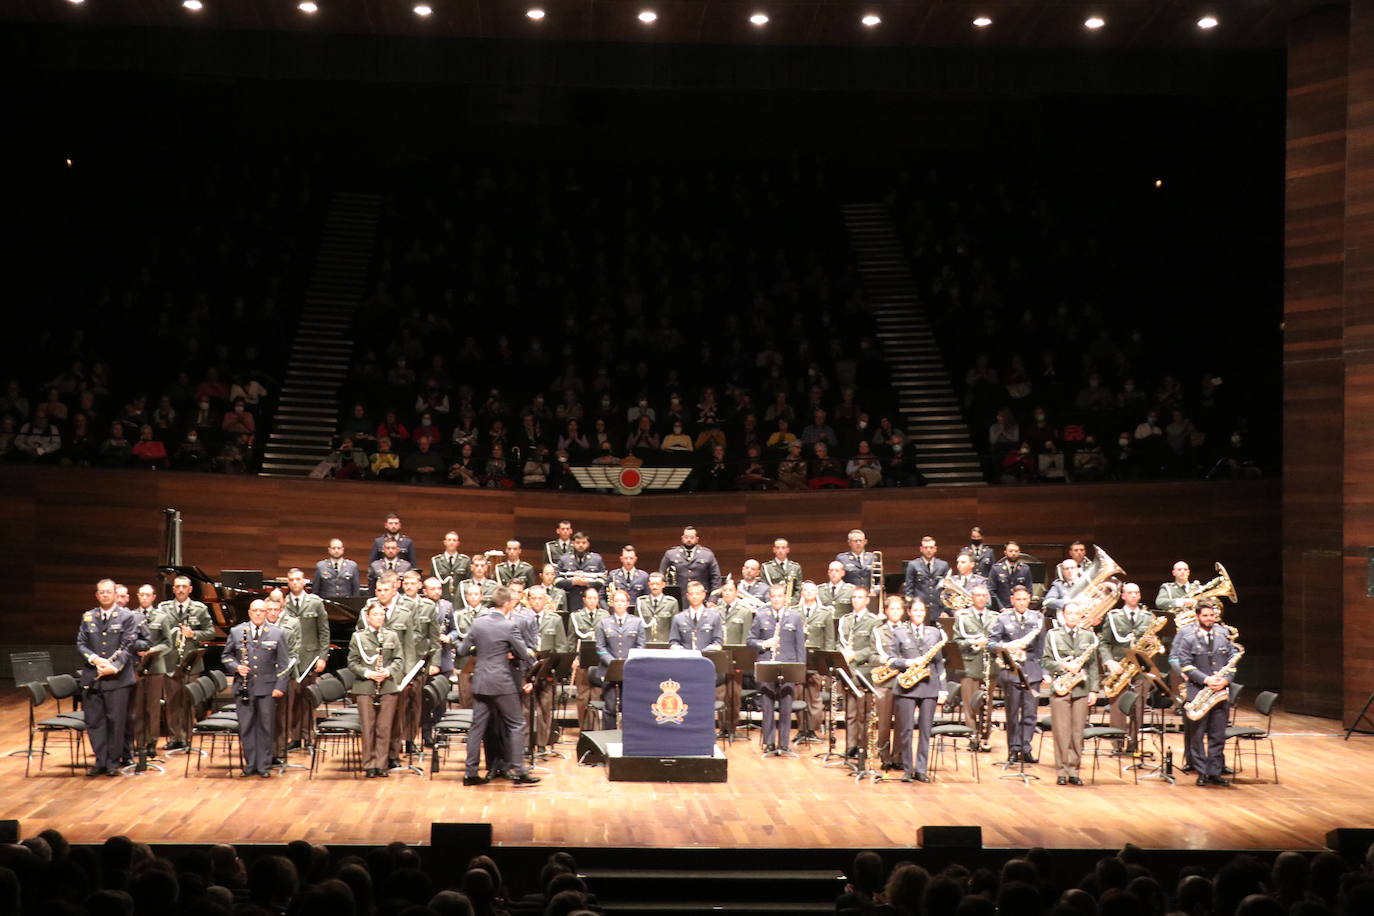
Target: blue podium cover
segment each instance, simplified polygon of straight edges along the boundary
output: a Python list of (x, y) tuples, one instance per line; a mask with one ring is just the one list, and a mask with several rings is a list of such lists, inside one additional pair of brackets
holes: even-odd
[(715, 666), (710, 660), (693, 651), (637, 649), (631, 652), (624, 666), (622, 711), (623, 751), (624, 756), (668, 757), (673, 756), (711, 756), (714, 750), (715, 734)]

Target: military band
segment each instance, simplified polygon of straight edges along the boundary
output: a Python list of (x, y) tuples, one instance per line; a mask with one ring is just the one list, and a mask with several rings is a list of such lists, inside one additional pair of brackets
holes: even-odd
[[(807, 663), (808, 649), (841, 652), (850, 671), (877, 688), (843, 696), (846, 756), (876, 748), (870, 767), (900, 768), (904, 782), (929, 782), (929, 735), (937, 710), (946, 701), (945, 641), (959, 690), (958, 707), (976, 750), (990, 750), (991, 703), (997, 689), (1004, 700), (1007, 762), (1031, 766), (1040, 697), (1048, 697), (1058, 784), (1079, 786), (1083, 728), (1101, 696), (1112, 725), (1127, 734), (1115, 751), (1135, 754), (1143, 700), (1133, 703), (1129, 720), (1115, 699), (1128, 688), (1140, 699), (1162, 683), (1153, 660), (1166, 643), (1156, 635), (1169, 620), (1144, 607), (1140, 587), (1129, 581), (1100, 593), (1104, 552), (1075, 540), (1035, 608), (1030, 567), (1014, 540), (995, 564), (977, 526), (951, 566), (939, 557), (936, 539), (922, 536), (918, 556), (905, 564), (902, 592), (874, 607), (882, 560), (860, 529), (849, 532), (848, 551), (835, 556), (821, 585), (803, 580), (786, 538), (775, 539), (770, 561), (745, 560), (738, 579), (721, 577), (717, 560), (691, 525), (653, 573), (640, 570), (634, 545), (624, 545), (609, 572), (586, 534), (561, 521), (538, 569), (523, 560), (520, 541), (509, 539), (493, 574), (488, 554), (463, 555), (457, 531), (447, 532), (426, 577), (403, 558), (399, 519), (391, 516), (369, 573), (374, 585), (348, 644), (348, 663), (362, 734), (362, 768), (369, 777), (383, 776), (436, 740), (435, 728), (452, 697), (493, 725), (472, 728), (465, 783), (478, 784), (497, 774), (534, 784), (520, 763), (527, 724), (535, 753), (550, 752), (557, 739), (554, 706), (563, 686), (551, 664), (537, 680), (525, 678), (537, 658), (595, 647), (593, 671), (575, 661), (571, 680), (581, 729), (617, 727), (621, 685), (605, 681), (610, 663), (652, 643), (701, 652), (751, 645), (762, 662)], [(216, 633), (206, 604), (193, 598), (190, 578), (175, 576), (171, 599), (156, 604), (156, 588), (144, 585), (131, 609), (129, 590), (103, 579), (96, 588), (97, 606), (83, 614), (77, 642), (82, 658), (81, 683), (95, 762), (90, 775), (114, 773), (133, 756), (155, 753), (164, 718), (169, 751), (187, 747), (194, 714), (186, 684), (202, 671), (201, 655)], [(305, 693), (329, 667), (330, 633), (326, 599), (356, 595), (358, 570), (335, 538), (309, 580), (301, 568), (288, 569), (284, 586), (250, 605), (247, 621), (229, 628), (220, 663), (241, 699), (239, 721), (245, 774), (267, 774), (314, 739), (315, 715)], [(1221, 618), (1219, 596), (1236, 597), (1226, 573), (1202, 586), (1180, 560), (1155, 600), (1179, 624), (1168, 655), (1174, 679), (1184, 684), (1186, 769), (1198, 773), (1198, 785), (1222, 785), (1229, 688), (1243, 650)], [(792, 744), (792, 698), (803, 697), (798, 736), (815, 736), (831, 715), (820, 698), (828, 672), (812, 668), (796, 683), (757, 682), (764, 751), (787, 751)], [(745, 670), (717, 678), (721, 738), (732, 737), (741, 719)], [(444, 683), (438, 702), (423, 688), (432, 677)], [(486, 745), (487, 777), (478, 777), (481, 745)], [(668, 593), (675, 580), (682, 601)]]

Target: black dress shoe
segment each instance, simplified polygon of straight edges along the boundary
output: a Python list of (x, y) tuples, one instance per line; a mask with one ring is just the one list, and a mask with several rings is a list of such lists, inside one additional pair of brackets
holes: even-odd
[(388, 768), (393, 769), (397, 769), (400, 765), (400, 760), (397, 758), (388, 758)]
[(1180, 772), (1185, 773), (1191, 773), (1195, 772), (1194, 767), (1189, 763), (1184, 763), (1180, 768)]
[(415, 745), (413, 741), (406, 741), (404, 747), (404, 752), (407, 754), (413, 754), (417, 753)]
[(1056, 782), (1057, 786), (1066, 786), (1068, 783), (1068, 778), (1062, 775), (1057, 777)]
[(1038, 764), (1038, 759), (1029, 752), (1022, 752), (1021, 759), (1028, 764)]
[(917, 782), (926, 783), (931, 783), (932, 781), (930, 777), (926, 774), (922, 773), (916, 773), (914, 778)]
[(488, 784), (489, 780), (487, 777), (477, 776), (465, 776), (463, 782), (463, 786), (475, 786)]
[(389, 778), (390, 772), (386, 769), (377, 769), (377, 776), (380, 778)]
[(87, 770), (86, 775), (89, 777), (95, 777), (104, 775), (105, 771), (105, 767), (92, 767)]
[(1210, 785), (1221, 787), (1227, 787), (1231, 785), (1231, 781), (1219, 776), (1213, 776), (1209, 778)]
[(769, 744), (765, 746), (765, 753), (771, 753), (776, 750), (776, 746), (773, 744)]
[(1200, 787), (1204, 787), (1211, 784), (1210, 778), (1204, 775), (1199, 775), (1196, 780), (1196, 785)]
[(372, 768), (368, 768), (365, 772), (365, 778), (377, 778), (377, 773), (376, 769)]
[(278, 767), (284, 766), (285, 762), (282, 758), (278, 757), (272, 757), (270, 763), (271, 766)]
[(1222, 775), (1234, 775), (1234, 770), (1228, 766), (1223, 766), (1221, 772)]
[(168, 751), (186, 749), (188, 744), (178, 741), (170, 741), (166, 744), (164, 749)]
[[(845, 756), (849, 758), (859, 758), (859, 747), (851, 747), (846, 750)], [(805, 737), (804, 735), (798, 737)]]
[(1083, 780), (1077, 776), (1073, 776), (1068, 778), (1069, 784), (1075, 786), (1083, 786), (1084, 784)]
[(286, 749), (288, 752), (302, 749), (303, 745), (301, 741), (297, 740), (289, 743)]
[(261, 778), (267, 779), (272, 778), (273, 773), (269, 770), (266, 770), (259, 772), (260, 779)]
[(516, 785), (532, 785), (541, 782), (540, 778), (525, 773), (512, 777), (512, 782)]
[(915, 781), (915, 776), (905, 774), (901, 777), (900, 781), (904, 783), (911, 783)]
[(506, 769), (499, 769), (494, 771), (488, 771), (486, 778), (490, 781), (497, 779), (507, 779), (511, 778), (511, 774)]
[(1012, 750), (1008, 754), (1007, 763), (1011, 764), (1018, 763), (1022, 758), (1021, 752)]
[(250, 777), (256, 775), (256, 770), (246, 768), (242, 770), (242, 775), (246, 777)]

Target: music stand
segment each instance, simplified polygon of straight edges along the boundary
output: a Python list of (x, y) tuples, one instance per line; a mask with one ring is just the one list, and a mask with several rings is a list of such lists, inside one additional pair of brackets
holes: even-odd
[[(1016, 756), (1018, 761), (1014, 763), (1008, 761), (998, 762), (993, 765), (1003, 768), (1004, 772), (998, 779), (1019, 779), (1024, 785), (1028, 785), (1033, 781), (1037, 781), (1041, 778), (1037, 774), (1026, 772), (1025, 750)], [(1018, 663), (1011, 659), (1004, 649), (1000, 651), (1009, 663), (1016, 667), (1007, 669), (1020, 679), (1020, 684), (1027, 684), (1026, 690), (1030, 689), (1023, 670)], [(1008, 741), (1013, 725), (1010, 708), (1008, 706), (1006, 727), (1008, 732)], [(1016, 714), (1019, 718), (1021, 710), (1017, 709)], [(1036, 693), (1038, 706), (1038, 690)]]
[(539, 690), (537, 681), (546, 677), (551, 667), (549, 659), (545, 657), (538, 660), (527, 674), (527, 681), (533, 686), (528, 695), (527, 727), (527, 746), (526, 750), (527, 768), (532, 771), (536, 769), (546, 770), (536, 766), (536, 707)]
[(603, 703), (604, 701), (604, 684), (617, 684), (616, 697), (616, 709), (611, 711), (619, 723), (620, 719), (620, 711), (623, 707), (623, 683), (624, 677), (623, 672), (625, 659), (613, 659), (607, 666), (602, 678), (603, 682)]
[[(1157, 755), (1158, 765), (1147, 766), (1142, 762), (1139, 766), (1143, 769), (1153, 770), (1138, 778), (1142, 780), (1155, 779), (1174, 785), (1176, 781), (1173, 771), (1172, 753), (1168, 748), (1165, 714), (1167, 709), (1175, 708), (1178, 702), (1176, 696), (1169, 691), (1167, 681), (1160, 675), (1151, 658), (1145, 660), (1148, 664), (1142, 673), (1148, 688), (1141, 691), (1138, 702), (1144, 704), (1145, 708), (1141, 715), (1142, 727), (1145, 714), (1154, 716), (1156, 723), (1152, 728), (1156, 738)], [(1149, 701), (1156, 689), (1173, 702), (1167, 707), (1157, 707)]]
[[(144, 776), (149, 769), (159, 773), (165, 773), (165, 769), (161, 764), (166, 762), (164, 758), (160, 758), (155, 755), (149, 756), (144, 745), (140, 744), (135, 751), (133, 762), (121, 768), (122, 775)], [(166, 645), (156, 645), (147, 650), (137, 664), (137, 673), (140, 679), (147, 676), (154, 661), (169, 651), (170, 647)], [(129, 716), (135, 715), (131, 708)]]
[(832, 650), (808, 649), (809, 665), (814, 664), (817, 672), (825, 672), (824, 677), (828, 681), (831, 698), (829, 710), (824, 711), (823, 728), (826, 734), (827, 750), (812, 756), (821, 760), (825, 766), (848, 766), (849, 762), (845, 755), (836, 751), (835, 718), (841, 707), (841, 700), (837, 678), (842, 680), (848, 695), (857, 694), (859, 690), (848, 676), (848, 664), (842, 652)]
[(553, 686), (559, 702), (550, 713), (554, 718), (553, 729), (558, 737), (551, 736), (551, 744), (536, 756), (543, 758), (556, 757), (565, 760), (565, 755), (554, 749), (553, 744), (561, 738), (562, 731), (557, 727), (558, 709), (566, 710), (566, 697), (560, 687), (572, 678), (572, 664), (577, 655), (572, 652), (549, 652), (545, 659), (549, 664), (544, 676)]
[[(776, 701), (781, 704), (784, 686), (789, 683), (796, 684), (804, 682), (806, 674), (806, 665), (802, 662), (792, 662), (756, 661), (754, 667), (754, 676), (757, 684), (761, 685), (770, 681), (774, 682), (776, 693)], [(797, 757), (798, 755), (785, 747), (777, 746), (770, 750), (765, 750), (763, 757)], [(791, 722), (791, 710), (789, 701), (788, 708), (784, 709), (780, 728), (785, 729), (790, 738)]]
[[(752, 646), (744, 645), (726, 645), (725, 650), (730, 654), (733, 671), (732, 676), (739, 687), (739, 696), (742, 702), (743, 680), (745, 670), (753, 670), (757, 661), (758, 650)], [(743, 728), (745, 732), (752, 728), (758, 728), (751, 719), (745, 718)], [(742, 735), (732, 734), (730, 740), (749, 740), (747, 734)], [(737, 711), (735, 724), (738, 725), (741, 710)]]
[[(859, 783), (866, 777), (875, 783), (883, 780), (882, 771), (870, 769), (873, 762), (869, 758), (869, 742), (871, 727), (866, 720), (862, 725), (865, 733), (862, 740), (858, 745), (859, 755), (853, 775)], [(856, 696), (866, 693), (870, 696), (873, 703), (877, 704), (879, 700), (879, 688), (871, 682), (862, 671), (851, 668), (848, 673), (856, 691)]]
[[(416, 675), (427, 667), (427, 659), (422, 658), (417, 661), (398, 685), (399, 689), (396, 719), (393, 728), (399, 727), (399, 723), (403, 720), (402, 710), (404, 692), (410, 687)], [(405, 754), (406, 762), (391, 771), (412, 772), (422, 776), (426, 775), (423, 768), (414, 762), (422, 748), (422, 744), (417, 744), (414, 740), (417, 736), (412, 734), (404, 736), (402, 750), (406, 741), (417, 750), (411, 753)], [(282, 767), (283, 773), (286, 768), (288, 764)]]
[[(702, 656), (712, 661), (716, 671), (716, 678), (718, 685), (723, 683), (733, 677), (733, 665), (730, 653), (723, 648), (701, 652)], [(723, 728), (718, 728), (717, 739), (728, 738), (728, 732)], [(722, 713), (728, 713), (723, 704)], [(717, 725), (722, 725), (723, 717), (722, 721), (718, 721)]]

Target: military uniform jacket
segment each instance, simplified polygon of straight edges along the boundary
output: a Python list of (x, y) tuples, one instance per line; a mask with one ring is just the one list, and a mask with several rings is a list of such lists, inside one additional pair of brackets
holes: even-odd
[(627, 613), (622, 620), (611, 614), (598, 621), (595, 627), (597, 652), (598, 657), (601, 663), (600, 670), (603, 676), (608, 665), (614, 659), (626, 659), (631, 649), (644, 648), (646, 641), (646, 631), (642, 620), (636, 615)]
[(461, 641), (461, 636), (456, 636), (456, 617), (452, 603), (446, 599), (441, 598), (436, 604), (436, 622), (438, 634), (442, 637), (447, 637), (447, 642), (440, 640), (438, 650), (438, 664), (441, 675), (448, 675), (452, 670), (455, 643)]
[(1155, 605), (1159, 610), (1174, 611), (1181, 609), (1180, 600), (1188, 596), (1189, 591), (1200, 591), (1200, 582), (1195, 580), (1187, 585), (1180, 585), (1172, 581), (1162, 584), (1157, 594)]
[(1098, 631), (1100, 641), (1099, 658), (1104, 665), (1107, 661), (1121, 661), (1130, 645), (1148, 631), (1153, 624), (1154, 615), (1141, 605), (1134, 612), (1127, 610), (1124, 606), (1108, 612)]
[(812, 605), (797, 605), (805, 623), (806, 643), (807, 647), (830, 651), (837, 649), (835, 633), (836, 608), (823, 603)]
[(549, 563), (557, 567), (563, 556), (573, 551), (571, 540), (565, 542), (556, 539), (545, 542), (545, 555)]
[(572, 641), (566, 628), (563, 617), (555, 611), (548, 609), (536, 614), (536, 621), (538, 638), (537, 652), (545, 652), (564, 653), (573, 651)]
[(854, 586), (860, 586), (871, 587), (873, 578), (871, 570), (876, 562), (876, 554), (871, 551), (865, 551), (860, 554), (856, 554), (847, 551), (836, 555), (835, 560), (843, 565), (845, 570), (843, 580)]
[[(738, 592), (742, 595), (746, 595), (762, 604), (767, 604), (769, 600), (769, 585), (760, 577), (751, 581), (742, 579), (736, 583)], [(794, 585), (794, 594), (797, 589)]]
[[(354, 633), (351, 638), (347, 665), (357, 678), (350, 689), (351, 694), (361, 696), (371, 696), (379, 692), (383, 695), (399, 693), (399, 684), (408, 670), (402, 652), (400, 637), (394, 632), (385, 628), (375, 631), (368, 627)], [(379, 667), (377, 658), (380, 652), (380, 667), (388, 671), (391, 675), (378, 686), (367, 674)]]
[(996, 654), (990, 647), (985, 647), (994, 670), (990, 673), (984, 669), (983, 650), (975, 649), (973, 644), (980, 637), (989, 637), (998, 616), (996, 612), (986, 608), (980, 613), (970, 607), (958, 613), (955, 618), (953, 626), (953, 639), (962, 657), (965, 676), (978, 680), (984, 680), (995, 674), (998, 666)]
[(920, 597), (925, 604), (928, 614), (938, 615), (943, 606), (939, 600), (939, 583), (951, 570), (947, 562), (938, 558), (932, 558), (928, 563), (922, 556), (907, 562), (904, 581), (903, 594), (909, 599)]
[(1020, 662), (1025, 678), (1033, 686), (1043, 678), (1042, 660), (1045, 635), (1045, 618), (1039, 611), (1029, 610), (1020, 615), (1014, 610), (1004, 610), (998, 614), (990, 632), (990, 646), (993, 651), (1025, 639), (1030, 634), (1035, 634), (1025, 645), (1025, 660)]
[(693, 622), (693, 611), (689, 608), (682, 611), (673, 618), (670, 632), (669, 641), (671, 648), (706, 651), (720, 648), (724, 643), (724, 627), (720, 614), (710, 608), (703, 608), (698, 612), (697, 621)]
[(495, 571), (496, 582), (501, 585), (509, 585), (512, 581), (519, 580), (523, 582), (526, 588), (531, 587), (539, 582), (532, 565), (524, 561), (513, 563), (506, 561), (497, 564)]
[(409, 564), (408, 568), (413, 568), (416, 564), (413, 541), (408, 535), (400, 534), (393, 536), (385, 534), (374, 539), (371, 552), (369, 556), (369, 565), (384, 557), (383, 549), (385, 541), (390, 538), (396, 540), (398, 545), (398, 558), (403, 559)]
[[(395, 605), (389, 614), (384, 628), (397, 634), (399, 647), (404, 664), (403, 676), (409, 671), (417, 659), (415, 640), (413, 629), (414, 624), (412, 607), (404, 596), (400, 596), (395, 599)], [(370, 608), (379, 604), (375, 598), (369, 600), (360, 614), (357, 630), (367, 630), (367, 615)]]
[(298, 660), (304, 665), (319, 657), (327, 657), (330, 641), (330, 634), (327, 610), (323, 602), (318, 596), (303, 592), (299, 597), (287, 592), (282, 619), (291, 618), (296, 619), (300, 626), (300, 652)]
[[(107, 621), (99, 607), (84, 612), (76, 639), (76, 648), (85, 662), (80, 673), (79, 681), (82, 686), (103, 691), (127, 687), (134, 684), (140, 633), (136, 615), (127, 608), (113, 608)], [(95, 657), (103, 658), (119, 670), (113, 675), (99, 677), (91, 659)]]
[(725, 636), (725, 645), (744, 645), (750, 631), (755, 613), (755, 609), (745, 602), (738, 600), (732, 605), (721, 604), (716, 606), (716, 611), (722, 616)]
[[(802, 663), (806, 662), (806, 635), (804, 621), (799, 611), (787, 606), (780, 612), (774, 610), (771, 604), (762, 608), (753, 616), (746, 644), (758, 650), (757, 660), (765, 662)], [(779, 637), (779, 646), (777, 650), (761, 648), (761, 643), (771, 640), (776, 633)], [(779, 618), (781, 618), (781, 629), (779, 629)]]
[(341, 558), (336, 568), (335, 561), (330, 559), (322, 560), (316, 564), (312, 589), (315, 594), (325, 598), (357, 597), (360, 587), (360, 572), (357, 563), (351, 559)]
[(970, 545), (961, 548), (960, 553), (967, 553), (973, 560), (972, 573), (987, 579), (995, 562), (995, 555), (992, 547), (984, 544), (977, 547)]
[(537, 650), (539, 639), (539, 625), (534, 612), (526, 606), (518, 604), (507, 618), (516, 625), (517, 631), (525, 645), (533, 651)]
[(627, 573), (623, 567), (610, 571), (609, 578), (611, 590), (622, 590), (629, 594), (632, 608), (636, 603), (638, 599), (648, 593), (648, 573), (642, 570), (634, 569)]
[(410, 598), (413, 624), (414, 655), (412, 661), (422, 658), (426, 659), (426, 668), (440, 665), (441, 647), (439, 636), (441, 632), (438, 608), (432, 600), (422, 595)]
[[(1071, 628), (1067, 626), (1050, 631), (1045, 637), (1045, 644), (1041, 664), (1047, 674), (1053, 678), (1063, 673), (1065, 664), (1075, 660), (1094, 645), (1095, 637), (1092, 631), (1082, 626)], [(1074, 687), (1070, 695), (1074, 700), (1099, 690), (1100, 668), (1096, 651), (1086, 659), (1083, 668), (1086, 678)]]
[(279, 617), (276, 627), (283, 632), (289, 663), (286, 675), (294, 680), (300, 675), (302, 665), (310, 659), (301, 659), (302, 632), (300, 620), (283, 613)]
[(608, 613), (600, 608), (589, 610), (584, 607), (571, 614), (571, 623), (573, 631), (573, 635), (578, 642), (594, 640), (596, 624)]
[[(987, 579), (981, 575), (971, 574), (963, 576), (956, 573), (951, 576), (952, 581), (956, 583), (966, 591), (971, 593), (973, 589), (980, 586), (985, 587), (989, 587)], [(958, 616), (958, 611), (943, 604), (947, 612), (954, 616)]]
[(549, 609), (558, 612), (567, 612), (567, 594), (565, 590), (556, 586), (547, 586), (546, 591), (549, 601)]
[[(583, 589), (593, 587), (603, 589), (607, 578), (605, 565), (600, 554), (590, 551), (579, 556), (575, 551), (570, 551), (559, 560), (557, 585), (569, 591), (578, 588)], [(588, 584), (584, 586), (578, 586), (571, 580), (579, 574), (587, 580)]]
[[(879, 648), (879, 657), (884, 663), (902, 671), (914, 664), (941, 642), (943, 634), (939, 627), (928, 625), (915, 627), (908, 623), (891, 624), (886, 623), (874, 629), (875, 639)], [(919, 699), (936, 698), (945, 687), (945, 674), (943, 652), (937, 652), (928, 665), (929, 675), (910, 688), (905, 688), (895, 679), (889, 683), (894, 695)]]
[[(156, 609), (159, 615), (167, 618), (161, 629), (169, 637), (168, 650), (162, 659), (169, 674), (181, 667), (185, 658), (202, 645), (203, 641), (212, 638), (215, 633), (209, 610), (203, 603), (193, 600), (188, 601), (183, 609), (175, 600), (160, 602)], [(181, 654), (176, 649), (176, 635), (182, 622), (192, 629), (194, 635), (185, 639)], [(197, 658), (190, 668), (188, 674), (197, 675), (203, 671), (203, 658)]]
[(497, 610), (491, 610), (476, 619), (458, 649), (457, 656), (475, 655), (476, 660), (473, 671), (472, 689), (475, 694), (493, 696), (518, 693), (523, 685), (525, 672), (535, 656), (522, 639), (515, 624)]
[(442, 553), (431, 557), (431, 567), (432, 575), (440, 579), (443, 590), (443, 596), (451, 601), (455, 601), (456, 590), (458, 583), (469, 577), (471, 559), (468, 555), (461, 553), (450, 554)]
[(1067, 602), (1069, 595), (1074, 587), (1083, 581), (1081, 575), (1072, 584), (1061, 578), (1056, 578), (1044, 595), (1041, 605), (1042, 609), (1046, 611), (1059, 612)]
[[(776, 558), (763, 564), (761, 568), (761, 576), (766, 586), (779, 585), (786, 587), (789, 580), (793, 583), (790, 593), (790, 603), (796, 605), (800, 600), (800, 589), (802, 578), (802, 566), (797, 562), (789, 559), (780, 564)], [(768, 600), (764, 595), (763, 600)]]
[(488, 609), (485, 605), (470, 606), (464, 603), (455, 606), (453, 613), (453, 631), (459, 643), (465, 637), (473, 621)]
[(487, 578), (479, 580), (469, 578), (461, 581), (458, 587), (459, 600), (466, 600), (467, 589), (472, 585), (477, 585), (481, 591), (481, 599), (484, 607), (489, 607), (493, 594), (499, 586), (495, 579)]
[(715, 554), (708, 548), (699, 545), (689, 550), (681, 546), (671, 548), (665, 552), (660, 564), (660, 573), (667, 577), (670, 566), (675, 570), (676, 582), (684, 593), (689, 582), (700, 582), (705, 588), (708, 594), (721, 586), (723, 579)]
[(842, 580), (839, 584), (834, 584), (827, 582), (819, 586), (817, 592), (819, 603), (832, 607), (835, 617), (842, 618), (852, 612), (852, 597), (854, 586)]
[(850, 665), (867, 673), (881, 662), (873, 631), (882, 624), (877, 615), (867, 610), (861, 614), (852, 612), (839, 619), (839, 643), (842, 649), (848, 649), (852, 654)]
[(1011, 608), (1011, 592), (1015, 586), (1020, 585), (1030, 590), (1032, 586), (1030, 567), (1023, 562), (1018, 562), (1013, 568), (1004, 560), (994, 565), (989, 577), (989, 588), (992, 593), (995, 608), (1000, 610)]
[(168, 657), (171, 652), (176, 633), (175, 625), (160, 610), (157, 605), (146, 612), (144, 625), (148, 638), (150, 649), (156, 651), (156, 656), (146, 664), (146, 675), (166, 675), (168, 671)]
[(253, 625), (250, 621), (233, 626), (229, 631), (222, 657), (222, 664), (227, 675), (237, 680), (239, 664), (244, 664), (250, 669), (247, 678), (248, 694), (255, 697), (269, 696), (275, 691), (286, 692), (287, 680), (292, 661), (289, 652), (286, 633), (277, 625), (265, 623), (259, 628), (257, 639), (253, 638)]
[(657, 597), (651, 594), (640, 597), (636, 604), (636, 611), (649, 629), (651, 641), (667, 643), (673, 617), (679, 612), (680, 606), (676, 598), (665, 594)]
[(1175, 636), (1170, 650), (1170, 663), (1174, 670), (1187, 679), (1187, 697), (1190, 701), (1205, 684), (1206, 678), (1219, 672), (1238, 651), (1231, 639), (1229, 630), (1223, 624), (1214, 624), (1209, 630), (1205, 630), (1197, 623), (1186, 627)]
[(371, 562), (369, 568), (369, 580), (370, 586), (374, 587), (381, 576), (388, 572), (394, 572), (398, 577), (411, 570), (414, 565), (399, 555), (395, 559), (389, 560), (384, 557)]

